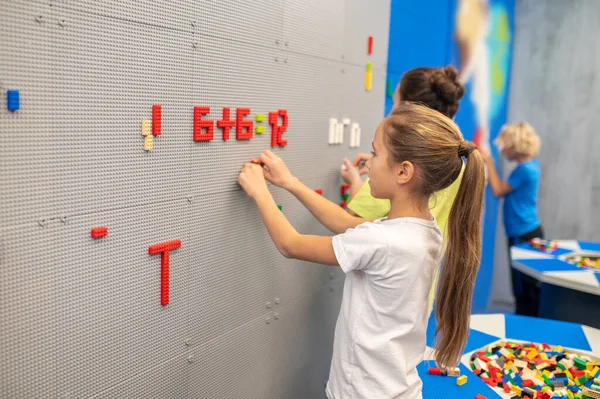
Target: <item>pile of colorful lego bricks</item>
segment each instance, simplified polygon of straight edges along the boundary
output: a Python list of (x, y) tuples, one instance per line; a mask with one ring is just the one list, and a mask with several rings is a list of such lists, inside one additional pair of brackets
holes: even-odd
[(600, 360), (565, 350), (561, 346), (551, 347), (546, 344), (520, 343), (500, 341), (472, 354), (470, 361), (471, 370), (485, 382), (492, 387), (501, 389), (512, 398), (546, 399), (557, 398), (600, 399)]
[(538, 238), (535, 238), (531, 240), (530, 239), (529, 244), (536, 249), (543, 252), (550, 253), (555, 252), (558, 248), (558, 242), (555, 240), (546, 240)]
[(600, 254), (597, 256), (575, 256), (568, 259), (569, 262), (578, 266), (584, 268), (600, 271)]

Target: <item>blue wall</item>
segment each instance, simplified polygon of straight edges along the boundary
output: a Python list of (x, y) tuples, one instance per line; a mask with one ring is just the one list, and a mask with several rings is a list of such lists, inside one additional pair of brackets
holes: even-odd
[[(458, 54), (456, 46), (452, 39), (455, 26), (455, 17), (459, 0), (392, 0), (388, 57), (387, 78), (395, 89), (403, 73), (415, 67), (424, 66), (436, 67), (452, 64), (458, 68)], [(491, 24), (490, 34), (487, 42), (490, 66), (491, 93), (489, 118), (490, 136), (492, 141), (506, 120), (508, 83), (510, 75), (510, 59), (512, 48), (512, 35), (514, 24), (514, 0), (490, 0)], [(473, 303), (473, 313), (482, 313), (486, 312), (491, 290), (498, 209), (498, 200), (493, 197), (488, 186), (486, 193), (486, 209), (484, 223), (483, 250), (482, 261), (475, 288)], [(460, 109), (455, 119), (466, 139), (473, 140), (477, 124), (475, 117), (475, 106), (469, 95), (472, 89), (472, 82), (466, 84), (467, 92), (460, 105)], [(386, 116), (391, 109), (392, 99), (386, 96)], [(491, 147), (497, 160), (496, 146)]]

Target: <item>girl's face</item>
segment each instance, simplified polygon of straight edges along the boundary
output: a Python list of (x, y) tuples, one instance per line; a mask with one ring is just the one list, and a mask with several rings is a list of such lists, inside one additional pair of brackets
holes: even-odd
[(383, 140), (382, 123), (377, 130), (372, 145), (373, 146), (372, 157), (367, 161), (366, 165), (369, 169), (370, 187), (372, 197), (383, 199), (390, 199), (396, 186), (395, 175), (390, 158), (390, 155)]

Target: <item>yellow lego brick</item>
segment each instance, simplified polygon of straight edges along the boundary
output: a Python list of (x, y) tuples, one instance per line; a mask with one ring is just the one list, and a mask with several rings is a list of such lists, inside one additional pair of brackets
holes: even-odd
[(143, 136), (147, 136), (151, 134), (151, 121), (149, 120), (142, 120), (142, 134)]
[(153, 135), (151, 134), (144, 137), (144, 150), (147, 151), (151, 151), (153, 148)]
[(256, 126), (255, 131), (257, 134), (261, 134), (265, 132), (265, 127), (263, 126)]
[(257, 114), (255, 117), (256, 122), (264, 122), (266, 118), (267, 117), (263, 114)]
[(517, 395), (521, 396), (522, 392), (522, 389), (519, 387), (515, 385), (514, 385), (510, 388), (514, 391), (513, 392), (517, 393)]
[(365, 84), (365, 88), (368, 92), (369, 91), (372, 89), (372, 71), (367, 70), (366, 73)]
[(467, 376), (465, 375), (458, 377), (456, 382), (457, 384), (457, 385), (461, 386), (465, 384), (466, 384), (467, 380)]
[(568, 369), (564, 371), (564, 372), (568, 378), (569, 379), (573, 379), (573, 376), (571, 372)]
[(549, 359), (546, 353), (541, 353), (540, 356), (541, 359), (544, 360), (549, 360)]
[(526, 356), (529, 360), (532, 360), (537, 357), (538, 353), (538, 351), (534, 349), (535, 350), (530, 351)]
[(554, 348), (554, 352), (564, 352), (564, 348), (563, 350), (562, 346), (557, 346)]

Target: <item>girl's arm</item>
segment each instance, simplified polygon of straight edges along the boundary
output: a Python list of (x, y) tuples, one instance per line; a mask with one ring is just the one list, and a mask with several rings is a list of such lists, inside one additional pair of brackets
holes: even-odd
[(494, 196), (498, 198), (503, 197), (508, 194), (514, 191), (512, 187), (507, 182), (503, 182), (500, 178), (495, 167), (494, 161), (492, 157), (488, 154), (484, 154), (484, 160), (487, 166), (488, 172), (488, 180)]
[(346, 231), (347, 229), (352, 228), (369, 220), (351, 215), (339, 206), (320, 195), (310, 188), (306, 186), (295, 178), (282, 187), (291, 193), (328, 229), (336, 234), (340, 234)]
[(282, 159), (271, 152), (267, 150), (257, 159), (253, 160), (254, 163), (260, 164), (265, 166), (264, 173), (265, 178), (275, 185), (285, 189), (290, 192), (300, 200), (303, 204), (322, 224), (335, 234), (339, 234), (345, 232), (348, 228), (352, 228), (369, 220), (363, 218), (352, 216), (338, 205), (328, 200), (303, 184), (296, 178), (292, 176)]
[(255, 200), (264, 223), (272, 240), (281, 254), (288, 258), (293, 258), (328, 265), (339, 266), (332, 245), (332, 237), (325, 237), (309, 235), (302, 235), (297, 232), (278, 208), (267, 187), (264, 179), (262, 167), (255, 164), (246, 164), (238, 178), (238, 183), (242, 186), (249, 196)]

